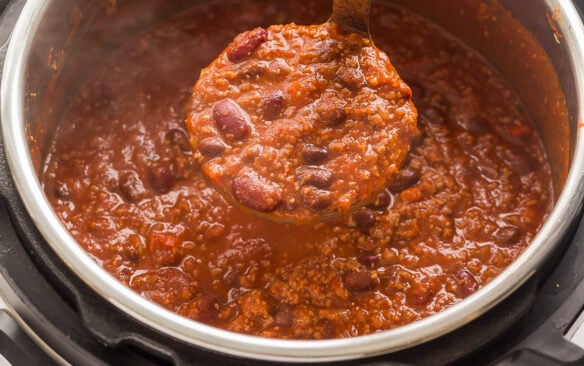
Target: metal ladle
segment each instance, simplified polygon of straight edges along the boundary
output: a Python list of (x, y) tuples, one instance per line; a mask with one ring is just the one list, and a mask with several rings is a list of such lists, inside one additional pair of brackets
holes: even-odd
[(370, 37), (369, 26), (370, 16), (371, 0), (334, 0), (332, 14), (329, 21), (340, 25), (350, 30), (364, 34)]

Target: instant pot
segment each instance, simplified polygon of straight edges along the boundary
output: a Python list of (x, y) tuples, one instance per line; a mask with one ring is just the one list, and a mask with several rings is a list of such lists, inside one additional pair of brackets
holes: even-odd
[[(140, 297), (116, 281), (87, 256), (62, 227), (46, 201), (35, 177), (35, 160), (41, 152), (36, 144), (52, 126), (40, 129), (30, 119), (56, 120), (57, 109), (50, 108), (50, 90), (59, 90), (57, 83), (74, 85), (74, 81), (43, 72), (47, 55), (62, 64), (83, 34), (88, 31), (97, 14), (85, 11), (98, 1), (28, 0), (0, 1), (0, 24), (1, 56), (5, 65), (2, 80), (2, 145), (0, 159), (0, 293), (5, 302), (0, 317), (0, 364), (27, 365), (71, 364), (168, 365), (262, 365), (275, 362), (304, 363), (308, 362), (344, 365), (487, 365), (584, 365), (584, 244), (584, 224), (581, 217), (584, 189), (583, 137), (580, 131), (584, 120), (584, 31), (575, 6), (584, 9), (584, 1), (552, 0), (517, 0), (501, 1), (538, 39), (549, 55), (567, 99), (571, 128), (570, 136), (565, 143), (570, 152), (571, 171), (559, 184), (563, 189), (552, 214), (528, 250), (499, 277), (476, 294), (445, 311), (413, 324), (378, 334), (350, 339), (302, 342), (266, 339), (235, 334), (198, 324), (170, 313)], [(77, 55), (77, 62), (88, 62), (99, 54), (87, 51)], [(48, 29), (56, 30), (40, 40), (37, 36)], [(156, 1), (148, 0), (139, 5), (146, 8)], [(161, 7), (169, 12), (158, 16), (169, 16), (173, 7)], [(448, 6), (448, 1), (440, 0), (436, 6)], [(101, 1), (112, 6), (116, 0)]]

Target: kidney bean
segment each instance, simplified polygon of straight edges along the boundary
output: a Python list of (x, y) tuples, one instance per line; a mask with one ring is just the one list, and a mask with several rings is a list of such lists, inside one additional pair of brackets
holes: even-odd
[(118, 186), (122, 195), (127, 201), (132, 202), (136, 202), (140, 200), (145, 194), (146, 190), (143, 185), (142, 181), (136, 172), (132, 171), (128, 171), (122, 173), (119, 178)]
[(519, 240), (521, 236), (521, 233), (518, 227), (512, 226), (508, 226), (506, 227), (502, 227), (496, 230), (493, 234), (493, 240), (498, 244), (507, 245), (511, 245), (516, 244)]
[(302, 187), (300, 194), (301, 194), (302, 202), (309, 208), (315, 211), (321, 211), (328, 207), (332, 202), (332, 195), (330, 191), (322, 190), (312, 186)]
[(338, 80), (347, 88), (353, 91), (358, 90), (364, 86), (366, 82), (363, 74), (357, 69), (344, 66), (341, 66), (338, 70), (336, 75)]
[(333, 176), (331, 172), (323, 168), (311, 167), (299, 168), (298, 178), (301, 186), (310, 185), (318, 188), (325, 189), (329, 188), (332, 183)]
[(150, 182), (154, 190), (160, 193), (166, 193), (170, 191), (174, 183), (174, 175), (172, 169), (168, 164), (163, 163), (159, 163), (154, 165), (150, 168)]
[(199, 150), (201, 154), (207, 157), (215, 157), (221, 155), (225, 151), (226, 147), (222, 140), (218, 138), (211, 137), (201, 140), (199, 144)]
[(321, 163), (327, 159), (328, 155), (328, 151), (326, 147), (322, 147), (310, 144), (303, 145), (302, 153), (302, 157), (305, 163), (314, 164)]
[(383, 192), (377, 195), (373, 201), (366, 206), (367, 207), (373, 209), (382, 211), (387, 209), (391, 203), (392, 199), (392, 198), (389, 192), (385, 191), (383, 191)]
[(367, 268), (374, 268), (379, 265), (381, 256), (380, 254), (370, 253), (364, 253), (356, 258), (357, 261)]
[(284, 92), (280, 90), (277, 90), (270, 93), (263, 99), (261, 103), (261, 107), (263, 114), (264, 118), (268, 120), (275, 119), (280, 113), (286, 99), (286, 96)]
[(173, 128), (166, 133), (165, 138), (171, 145), (176, 146), (183, 152), (190, 152), (191, 148), (186, 133), (182, 130), (177, 128)]
[(216, 103), (213, 108), (213, 117), (219, 130), (227, 136), (236, 140), (242, 140), (249, 134), (249, 127), (246, 121), (245, 113), (236, 102), (230, 99), (225, 99)]
[(270, 212), (275, 210), (282, 201), (282, 196), (281, 189), (274, 183), (259, 175), (255, 171), (247, 170), (239, 173), (232, 183), (232, 192), (237, 201), (246, 206), (252, 209), (263, 212)]
[(353, 271), (345, 274), (343, 278), (343, 284), (349, 291), (354, 292), (360, 292), (373, 290), (376, 286), (375, 281), (371, 277), (369, 271)]
[(293, 310), (287, 307), (281, 307), (279, 308), (278, 308), (273, 318), (275, 323), (280, 326), (289, 326), (293, 324), (295, 318), (295, 314)]
[(353, 213), (353, 218), (358, 228), (363, 231), (367, 231), (376, 224), (376, 215), (374, 211), (368, 208), (362, 208)]
[(419, 181), (421, 174), (419, 170), (411, 168), (403, 168), (399, 173), (397, 177), (390, 183), (389, 187), (390, 191), (396, 193), (401, 191), (415, 184)]
[(227, 48), (227, 56), (230, 62), (236, 63), (248, 56), (262, 44), (268, 40), (268, 30), (259, 27), (243, 33), (237, 36), (231, 44)]
[(237, 269), (233, 269), (228, 271), (224, 274), (223, 279), (225, 283), (226, 284), (231, 287), (239, 287), (240, 283), (240, 273)]
[(458, 271), (455, 275), (457, 282), (457, 288), (456, 292), (462, 297), (466, 297), (477, 291), (479, 288), (478, 282), (473, 274), (467, 270), (463, 269)]

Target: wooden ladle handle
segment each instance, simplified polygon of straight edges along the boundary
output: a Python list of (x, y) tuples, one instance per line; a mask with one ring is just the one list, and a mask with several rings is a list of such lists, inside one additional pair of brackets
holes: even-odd
[(370, 16), (371, 0), (334, 0), (332, 15), (329, 21), (336, 23), (348, 29), (369, 35), (369, 22)]

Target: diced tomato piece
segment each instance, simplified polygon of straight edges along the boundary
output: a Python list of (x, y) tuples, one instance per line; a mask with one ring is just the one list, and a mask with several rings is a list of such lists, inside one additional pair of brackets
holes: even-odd
[(532, 130), (530, 126), (528, 125), (518, 125), (516, 126), (512, 126), (509, 128), (509, 132), (511, 136), (515, 138), (520, 137), (526, 136), (530, 134), (531, 134)]

